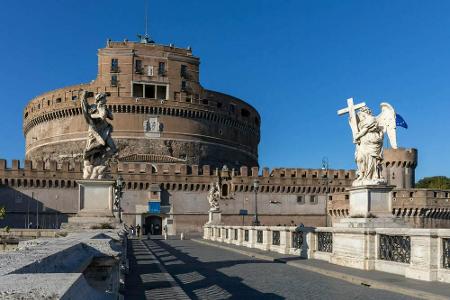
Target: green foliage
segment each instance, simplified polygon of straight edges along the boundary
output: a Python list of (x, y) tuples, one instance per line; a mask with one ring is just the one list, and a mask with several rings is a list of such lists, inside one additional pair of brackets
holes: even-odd
[(1, 206), (3, 207), (0, 207), (0, 219), (4, 219), (4, 218), (6, 215), (6, 211), (5, 207)]
[(443, 176), (435, 176), (433, 177), (426, 177), (420, 180), (416, 183), (416, 188), (438, 189), (450, 189), (450, 178)]

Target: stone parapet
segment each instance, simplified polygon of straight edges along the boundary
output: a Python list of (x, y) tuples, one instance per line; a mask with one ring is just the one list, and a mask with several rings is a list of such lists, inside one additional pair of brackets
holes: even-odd
[[(412, 279), (450, 283), (450, 229), (381, 228), (349, 228), (319, 227), (315, 228), (263, 226), (239, 226), (205, 225), (203, 238), (207, 240), (237, 244), (247, 247), (287, 254), (296, 254), (309, 259), (317, 259), (348, 267), (365, 270), (376, 270), (405, 276)], [(223, 231), (233, 232), (237, 230), (239, 239), (235, 239), (229, 234), (223, 239)], [(240, 236), (244, 236), (244, 241), (239, 243)], [(217, 235), (220, 230), (222, 235)]]

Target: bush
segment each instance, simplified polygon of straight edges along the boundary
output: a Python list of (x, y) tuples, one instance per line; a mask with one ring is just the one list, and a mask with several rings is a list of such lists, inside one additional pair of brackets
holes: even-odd
[(435, 176), (433, 177), (426, 177), (420, 180), (416, 183), (416, 188), (438, 189), (450, 189), (450, 178), (443, 176)]

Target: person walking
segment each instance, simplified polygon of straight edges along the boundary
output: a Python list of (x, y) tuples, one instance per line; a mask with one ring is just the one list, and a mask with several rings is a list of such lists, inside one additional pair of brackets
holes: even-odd
[(140, 236), (140, 232), (141, 228), (139, 224), (136, 226), (137, 237), (139, 238)]

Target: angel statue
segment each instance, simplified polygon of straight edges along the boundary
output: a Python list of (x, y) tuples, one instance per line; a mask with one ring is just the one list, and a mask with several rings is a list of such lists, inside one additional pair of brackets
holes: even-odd
[(209, 190), (207, 198), (210, 205), (210, 211), (219, 211), (220, 209), (219, 205), (220, 193), (220, 187), (218, 182), (213, 182), (215, 183), (212, 183), (210, 190)]
[(96, 104), (89, 105), (87, 100), (89, 92), (83, 91), (81, 95), (81, 106), (84, 118), (88, 126), (88, 135), (85, 148), (83, 155), (84, 160), (83, 177), (85, 179), (101, 179), (105, 178), (105, 172), (107, 168), (109, 160), (117, 153), (117, 149), (111, 134), (113, 130), (113, 126), (106, 120), (108, 119), (113, 120), (113, 115), (106, 105), (107, 99), (106, 100), (107, 94), (103, 93), (99, 93), (95, 97)]
[(382, 177), (383, 146), (384, 140), (384, 135), (386, 132), (392, 148), (397, 149), (396, 132), (396, 114), (392, 106), (387, 103), (381, 103), (381, 114), (375, 117), (365, 103), (353, 105), (353, 99), (348, 99), (348, 108), (338, 111), (339, 116), (349, 112), (349, 121), (353, 136), (353, 141), (356, 146), (355, 155), (355, 159), (357, 166), (357, 179), (353, 182), (352, 186), (373, 185), (387, 184), (386, 179)]

